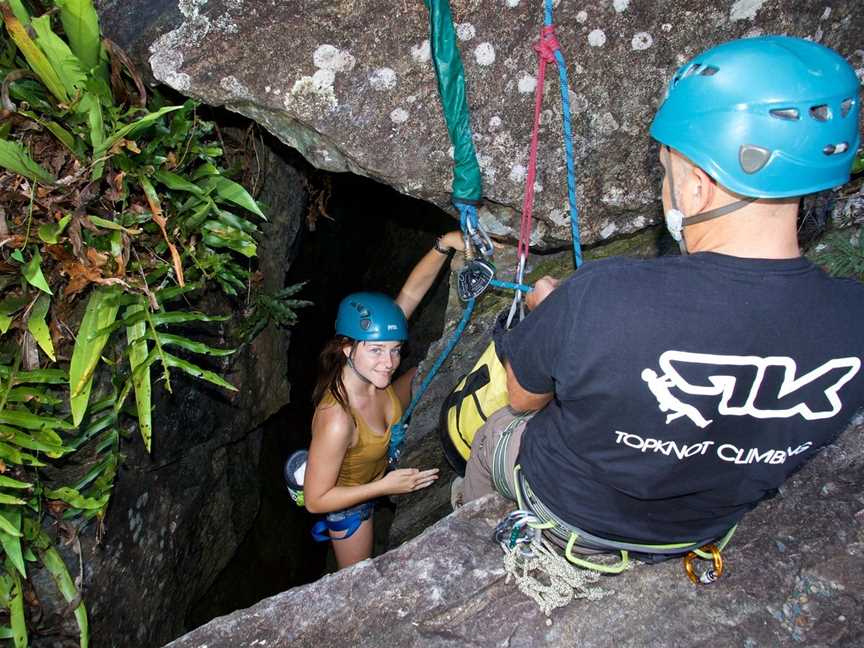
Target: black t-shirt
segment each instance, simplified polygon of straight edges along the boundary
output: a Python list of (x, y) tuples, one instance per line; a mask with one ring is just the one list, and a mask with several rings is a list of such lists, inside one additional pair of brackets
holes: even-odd
[(864, 401), (864, 286), (852, 280), (832, 279), (804, 258), (785, 260), (744, 259), (712, 253), (649, 260), (611, 259), (585, 264), (499, 342), (521, 386), (532, 393), (555, 393), (555, 398), (529, 421), (518, 458), (530, 487), (556, 515), (576, 526), (606, 538), (659, 543), (700, 540), (721, 535), (825, 445), (833, 441)]

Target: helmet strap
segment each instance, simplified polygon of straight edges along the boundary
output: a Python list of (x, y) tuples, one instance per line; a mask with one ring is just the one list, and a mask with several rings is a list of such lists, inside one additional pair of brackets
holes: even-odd
[(373, 384), (371, 380), (370, 380), (358, 370), (354, 364), (353, 359), (354, 354), (357, 346), (360, 342), (355, 342), (352, 346), (350, 353), (347, 359), (347, 364), (362, 381), (368, 384)]
[(683, 229), (689, 226), (715, 219), (741, 209), (757, 199), (753, 197), (747, 197), (717, 208), (688, 217), (685, 216), (678, 206), (676, 197), (672, 164), (673, 163), (669, 146), (664, 145), (666, 160), (666, 170), (669, 180), (669, 186), (670, 200), (672, 207), (665, 215), (667, 226), (673, 238), (677, 241), (682, 254), (689, 254), (683, 234)]

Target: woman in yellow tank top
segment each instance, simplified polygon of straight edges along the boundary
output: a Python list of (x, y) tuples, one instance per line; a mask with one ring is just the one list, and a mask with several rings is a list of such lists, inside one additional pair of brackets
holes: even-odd
[[(407, 338), (407, 321), (431, 286), (452, 250), (464, 250), (461, 231), (454, 231), (442, 236), (411, 272), (395, 301), (379, 293), (356, 293), (348, 296), (340, 304), (336, 322), (336, 335), (321, 351), (319, 377), (313, 395), (315, 410), (312, 423), (312, 437), (303, 486), (306, 508), (313, 513), (327, 513), (326, 523), (333, 543), (337, 562), (340, 569), (370, 557), (372, 552), (372, 516), (375, 498), (407, 493), (428, 487), (436, 480), (438, 470), (399, 469), (386, 473), (391, 426), (399, 420), (411, 397), (411, 383), (415, 370), (409, 370), (391, 385), (391, 379), (399, 364), (402, 344)], [(360, 523), (354, 532), (342, 530), (351, 521)]]

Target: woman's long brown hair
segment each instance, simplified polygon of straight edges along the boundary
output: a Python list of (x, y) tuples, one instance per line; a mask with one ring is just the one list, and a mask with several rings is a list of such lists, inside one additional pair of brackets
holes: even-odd
[(347, 358), (343, 350), (346, 345), (350, 346), (354, 343), (353, 339), (343, 336), (334, 336), (324, 347), (319, 356), (319, 367), (318, 378), (312, 395), (313, 407), (317, 408), (327, 393), (331, 394), (335, 400), (348, 415), (352, 416), (347, 391), (342, 380), (342, 372), (347, 363)]

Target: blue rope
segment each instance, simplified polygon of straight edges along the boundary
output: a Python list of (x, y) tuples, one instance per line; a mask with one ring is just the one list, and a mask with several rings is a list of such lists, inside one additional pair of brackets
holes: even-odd
[(464, 233), (468, 231), (469, 224), (475, 231), (479, 226), (479, 220), (476, 206), (459, 202), (454, 202), (454, 204), (460, 213), (460, 226), (463, 232)]
[(493, 279), (490, 281), (490, 285), (497, 288), (509, 289), (513, 290), (520, 291), (527, 293), (532, 291), (533, 287), (525, 284), (515, 283), (501, 280)]
[(445, 347), (441, 352), (423, 381), (400, 420), (391, 428), (391, 438), (388, 453), (391, 465), (398, 461), (410, 417), (440, 368), (458, 342), (472, 314), (476, 300), (471, 298), (467, 303), (461, 319)]
[[(576, 199), (574, 154), (571, 124), (571, 113), (569, 97), (569, 83), (564, 58), (560, 50), (556, 50), (555, 55), (559, 75), (562, 104), (564, 140), (566, 154), (568, 197), (574, 260), (574, 266), (578, 269), (582, 264), (583, 260), (581, 248), (581, 240), (579, 226), (579, 214)], [(546, 0), (545, 9), (545, 23), (547, 27), (553, 25), (552, 0)]]

